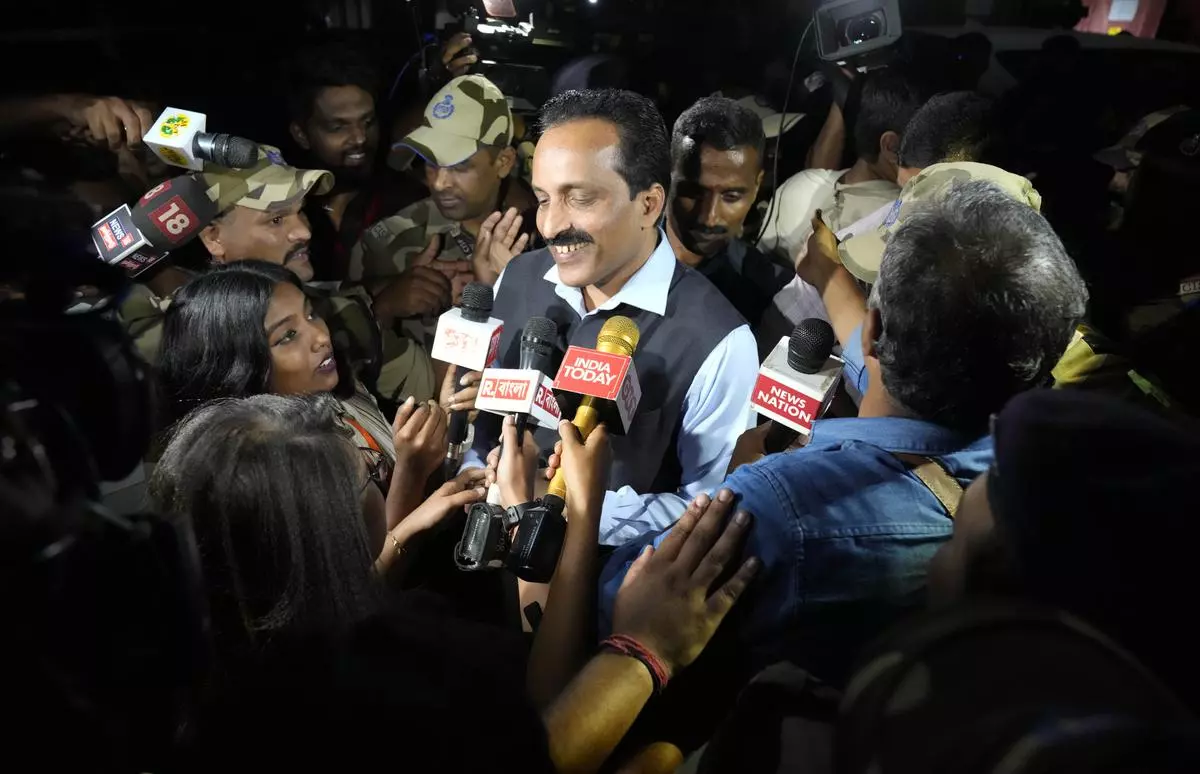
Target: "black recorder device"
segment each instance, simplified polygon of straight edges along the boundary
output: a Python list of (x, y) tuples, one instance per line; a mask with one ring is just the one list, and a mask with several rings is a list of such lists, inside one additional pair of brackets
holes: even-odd
[(529, 582), (546, 583), (552, 578), (565, 537), (566, 521), (559, 510), (550, 508), (538, 501), (506, 508), (490, 503), (477, 503), (471, 507), (461, 542), (455, 547), (455, 561), (460, 570), (479, 571), (505, 568), (521, 579)]

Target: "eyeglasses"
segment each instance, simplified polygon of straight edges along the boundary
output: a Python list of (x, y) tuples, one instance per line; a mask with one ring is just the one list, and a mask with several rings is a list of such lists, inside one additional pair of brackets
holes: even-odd
[(386, 496), (386, 487), (388, 478), (390, 474), (389, 461), (381, 450), (364, 447), (358, 447), (360, 451), (366, 459), (368, 467), (368, 477), (361, 487), (364, 492), (370, 483), (374, 482), (381, 492)]

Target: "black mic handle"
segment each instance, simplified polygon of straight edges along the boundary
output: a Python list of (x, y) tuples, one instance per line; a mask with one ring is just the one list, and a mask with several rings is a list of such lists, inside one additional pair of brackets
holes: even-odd
[(520, 413), (515, 415), (515, 423), (517, 446), (519, 448), (523, 448), (523, 439), (529, 419), (529, 415), (525, 413)]
[(776, 421), (771, 421), (771, 426), (764, 442), (764, 448), (767, 454), (775, 454), (787, 450), (800, 434), (796, 430)]
[[(450, 445), (459, 445), (465, 442), (467, 436), (469, 412), (462, 410), (450, 412), (448, 440)], [(456, 368), (454, 385), (456, 389), (460, 386), (463, 378), (470, 373), (470, 369), (460, 366)]]

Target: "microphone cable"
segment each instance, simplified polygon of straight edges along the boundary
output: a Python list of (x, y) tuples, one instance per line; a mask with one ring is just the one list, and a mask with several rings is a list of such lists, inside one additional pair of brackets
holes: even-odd
[(771, 221), (772, 213), (774, 213), (776, 230), (780, 207), (776, 204), (781, 186), (778, 176), (780, 149), (788, 108), (794, 85), (798, 62), (805, 42), (814, 24), (815, 17), (809, 21), (796, 48), (792, 64), (787, 88), (782, 108), (779, 130), (775, 142), (775, 152), (773, 162), (773, 175), (772, 179), (774, 190), (765, 216), (753, 244), (755, 248), (764, 236), (767, 226)]

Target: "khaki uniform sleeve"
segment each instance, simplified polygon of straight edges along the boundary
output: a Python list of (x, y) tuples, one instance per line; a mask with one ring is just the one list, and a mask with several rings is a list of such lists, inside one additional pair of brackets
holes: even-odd
[(424, 250), (432, 233), (437, 233), (436, 224), (431, 222), (430, 211), (434, 209), (431, 200), (422, 200), (396, 214), (380, 220), (366, 230), (358, 243), (352, 248), (348, 279), (355, 281), (396, 276), (406, 270), (412, 257)]
[(168, 299), (160, 299), (144, 286), (135, 284), (129, 295), (119, 308), (119, 317), (135, 347), (146, 362), (152, 365), (156, 362), (161, 341), (166, 307), (170, 304)]

